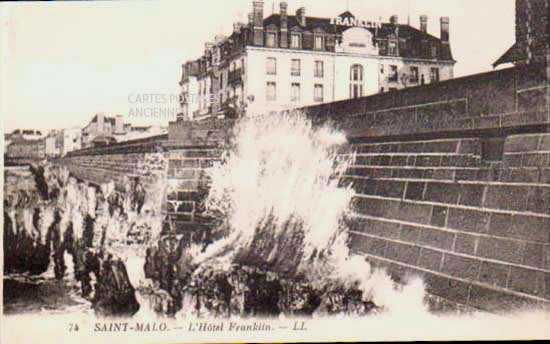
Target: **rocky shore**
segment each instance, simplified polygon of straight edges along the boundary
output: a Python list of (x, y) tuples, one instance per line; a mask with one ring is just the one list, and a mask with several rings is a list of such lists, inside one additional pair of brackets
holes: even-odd
[(5, 190), (4, 214), (5, 218), (4, 230), (5, 274), (22, 273), (33, 275), (43, 274), (52, 264), (56, 279), (62, 280), (67, 270), (65, 259), (67, 253), (71, 256), (74, 269), (74, 277), (80, 284), (82, 296), (89, 299), (98, 314), (109, 316), (125, 316), (134, 314), (140, 309), (135, 294), (135, 290), (131, 283), (123, 261), (125, 254), (118, 249), (127, 243), (127, 235), (129, 231), (143, 230), (138, 240), (146, 240), (150, 234), (151, 227), (136, 229), (136, 223), (149, 222), (150, 213), (141, 215), (145, 195), (140, 191), (139, 181), (128, 182), (131, 186), (128, 193), (115, 192), (113, 182), (99, 187), (75, 180), (63, 167), (47, 165), (14, 172), (7, 169), (6, 174), (10, 180)]
[[(80, 285), (81, 295), (90, 300), (97, 315), (104, 316), (133, 316), (144, 306), (161, 316), (202, 318), (209, 317), (231, 317), (324, 316), (337, 314), (353, 316), (365, 315), (381, 310), (359, 286), (329, 276), (315, 283), (297, 273), (297, 267), (304, 258), (303, 251), (292, 247), (301, 243), (300, 229), (294, 230), (291, 223), (284, 225), (289, 235), (282, 232), (275, 237), (271, 222), (258, 229), (256, 237), (247, 250), (241, 252), (237, 246), (231, 259), (224, 263), (197, 262), (196, 257), (211, 248), (212, 243), (221, 238), (203, 237), (191, 241), (184, 235), (174, 232), (169, 220), (162, 217), (159, 205), (145, 191), (138, 179), (126, 179), (124, 190), (116, 190), (113, 182), (98, 186), (79, 181), (61, 166), (47, 165), (16, 176), (35, 186), (22, 189), (12, 186), (7, 191), (5, 206), (4, 249), (6, 258), (4, 269), (5, 274), (20, 273), (40, 275), (53, 266), (56, 278), (61, 280), (67, 273), (67, 253), (72, 259), (74, 277)], [(266, 252), (276, 252), (279, 247), (279, 255), (271, 253), (269, 259), (264, 256)], [(217, 228), (218, 237), (224, 235), (224, 228)]]

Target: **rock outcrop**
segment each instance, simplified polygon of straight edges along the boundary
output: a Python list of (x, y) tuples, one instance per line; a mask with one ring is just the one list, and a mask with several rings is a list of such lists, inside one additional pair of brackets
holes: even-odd
[[(67, 271), (65, 259), (67, 253), (71, 256), (74, 268), (74, 278), (80, 283), (82, 296), (90, 299), (97, 313), (106, 316), (122, 316), (135, 314), (140, 308), (123, 259), (135, 253), (128, 252), (133, 244), (144, 245), (150, 240), (152, 228), (149, 224), (154, 216), (150, 209), (144, 211), (145, 191), (138, 178), (128, 182), (128, 188), (122, 192), (116, 192), (113, 183), (97, 186), (77, 181), (64, 167), (48, 166), (31, 167), (29, 171), (19, 171), (11, 176), (10, 184), (6, 189), (5, 206), (4, 243), (5, 261), (4, 270), (5, 274), (16, 273), (43, 274), (52, 264), (56, 279), (63, 279)], [(25, 188), (17, 189), (17, 180), (23, 180)]]

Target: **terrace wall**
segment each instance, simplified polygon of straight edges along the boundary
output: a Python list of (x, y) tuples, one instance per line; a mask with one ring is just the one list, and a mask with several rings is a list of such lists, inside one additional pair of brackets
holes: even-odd
[(345, 131), (351, 143), (342, 150), (342, 154), (356, 154), (355, 165), (350, 168), (342, 183), (353, 186), (357, 194), (353, 202), (354, 215), (349, 221), (353, 234), (352, 249), (363, 254), (373, 263), (388, 268), (397, 280), (412, 275), (423, 276), (429, 292), (448, 301), (447, 306), (494, 311), (527, 307), (550, 307), (550, 133), (550, 101), (546, 66), (531, 64), (363, 98), (316, 106), (303, 109), (318, 125), (328, 122)]
[[(317, 125), (329, 122), (346, 132), (350, 142), (340, 154), (356, 154), (356, 162), (347, 172), (341, 183), (353, 186), (356, 191), (350, 223), (353, 250), (365, 255), (372, 263), (386, 267), (397, 280), (412, 275), (423, 275), (429, 292), (441, 298), (449, 307), (470, 308), (494, 311), (532, 306), (548, 307), (550, 300), (550, 99), (545, 66), (528, 65), (352, 100), (303, 108)], [(162, 208), (179, 232), (202, 237), (208, 233), (213, 220), (204, 216), (205, 178), (204, 170), (220, 159), (221, 149), (230, 136), (231, 121), (218, 121), (205, 123), (172, 122), (167, 136), (75, 152), (63, 160), (76, 176), (97, 183), (113, 180), (120, 184), (128, 174), (152, 182), (154, 178), (165, 178), (166, 201)]]

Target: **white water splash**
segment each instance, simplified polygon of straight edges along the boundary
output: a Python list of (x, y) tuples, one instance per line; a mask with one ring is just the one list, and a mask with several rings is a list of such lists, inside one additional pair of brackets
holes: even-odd
[(411, 309), (416, 313), (425, 312), (423, 281), (416, 279), (403, 286), (395, 284), (383, 270), (372, 269), (363, 257), (351, 254), (348, 245), (348, 232), (342, 220), (348, 210), (354, 193), (352, 189), (338, 186), (339, 178), (352, 161), (338, 159), (337, 147), (346, 142), (344, 135), (328, 127), (316, 128), (302, 114), (293, 114), (284, 116), (257, 117), (239, 122), (235, 128), (234, 147), (226, 153), (223, 162), (208, 171), (211, 182), (207, 203), (208, 212), (226, 220), (221, 229), (225, 236), (208, 247), (204, 253), (200, 253), (198, 247), (193, 251), (194, 263), (201, 265), (214, 265), (222, 269), (233, 263), (267, 266), (276, 271), (293, 272), (319, 288), (329, 284), (362, 289), (365, 300), (369, 300), (389, 311)]

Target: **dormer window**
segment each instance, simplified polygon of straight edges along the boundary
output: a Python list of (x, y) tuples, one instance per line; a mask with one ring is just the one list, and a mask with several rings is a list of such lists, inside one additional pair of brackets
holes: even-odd
[(315, 42), (314, 45), (315, 50), (324, 50), (324, 37), (319, 35), (316, 35), (314, 41)]
[(291, 48), (296, 49), (300, 49), (301, 47), (301, 34), (299, 33), (295, 33), (291, 34)]
[(268, 32), (267, 34), (266, 41), (266, 46), (269, 47), (276, 47), (277, 37), (276, 33), (272, 32)]
[(438, 51), (437, 46), (432, 46), (431, 51), (431, 56), (433, 59), (437, 58), (438, 54)]
[(398, 50), (397, 41), (390, 40), (388, 43), (388, 55), (393, 56), (397, 56), (398, 54)]

